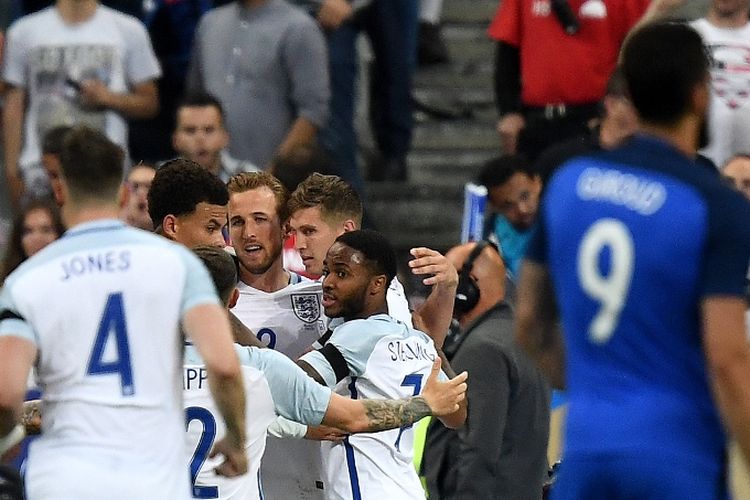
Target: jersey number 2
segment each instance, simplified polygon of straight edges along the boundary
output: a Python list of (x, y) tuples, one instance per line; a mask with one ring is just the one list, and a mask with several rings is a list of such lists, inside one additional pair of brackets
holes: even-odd
[[(122, 292), (109, 294), (97, 331), (87, 370), (87, 375), (100, 375), (119, 374), (122, 396), (132, 396), (134, 392), (134, 386), (127, 331)], [(104, 362), (104, 354), (108, 341), (113, 335), (114, 337), (117, 354), (115, 358)]]
[(212, 447), (216, 436), (216, 422), (214, 417), (207, 409), (197, 406), (193, 406), (186, 409), (186, 430), (192, 420), (197, 420), (201, 423), (203, 430), (190, 463), (190, 467), (192, 490), (193, 498), (204, 499), (213, 499), (218, 498), (218, 486), (199, 486), (195, 485), (198, 474)]
[[(598, 311), (590, 323), (588, 331), (590, 340), (597, 344), (604, 344), (610, 339), (617, 326), (630, 287), (634, 262), (634, 247), (631, 233), (623, 223), (615, 219), (607, 218), (598, 221), (589, 228), (583, 237), (578, 251), (577, 262), (578, 279), (584, 292), (600, 304)], [(610, 249), (610, 269), (605, 277), (599, 266), (600, 254), (606, 248)]]
[[(402, 382), (401, 387), (413, 387), (412, 396), (416, 396), (420, 394), (422, 384), (423, 374), (414, 373), (405, 376)], [(400, 451), (400, 440), (404, 430), (408, 429), (412, 427), (412, 425), (408, 425), (400, 428), (398, 436), (395, 442), (395, 446), (396, 450)]]

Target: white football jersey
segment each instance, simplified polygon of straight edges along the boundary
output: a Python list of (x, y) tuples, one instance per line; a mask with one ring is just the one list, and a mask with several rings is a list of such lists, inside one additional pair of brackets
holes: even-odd
[(29, 498), (124, 499), (190, 499), (187, 470), (184, 465), (185, 444), (181, 384), (182, 337), (178, 325), (186, 312), (199, 304), (219, 303), (211, 279), (200, 261), (190, 251), (161, 237), (129, 227), (114, 219), (78, 225), (22, 265), (7, 279), (0, 300), (0, 335), (20, 336), (35, 344), (38, 350), (37, 376), (43, 395), (43, 433), (31, 446), (26, 478)]
[[(291, 272), (292, 284), (278, 291), (271, 293), (260, 291), (240, 282), (240, 297), (232, 312), (266, 344), (294, 360), (310, 349), (312, 344), (325, 332), (326, 322), (321, 307), (322, 291), (321, 282), (304, 279)], [(324, 486), (319, 442), (294, 439), (282, 439), (270, 436), (261, 467), (261, 477), (264, 493), (268, 499), (322, 499)]]
[(193, 488), (193, 498), (214, 498), (222, 500), (258, 500), (263, 498), (258, 479), (260, 465), (266, 444), (266, 430), (278, 415), (306, 424), (317, 425), (321, 422), (330, 401), (331, 391), (317, 383), (290, 360), (280, 353), (267, 349), (236, 346), (241, 365), (246, 395), (246, 436), (249, 468), (247, 473), (239, 477), (229, 478), (217, 475), (214, 471), (221, 461), (222, 457), (209, 458), (208, 455), (215, 441), (222, 438), (226, 431), (224, 422), (210, 394), (204, 364), (197, 351), (192, 345), (186, 345), (183, 378), (184, 400), (189, 449), (187, 455)]
[[(356, 399), (394, 399), (405, 398), (420, 394), (437, 354), (432, 340), (426, 335), (385, 314), (379, 314), (363, 320), (351, 320), (336, 328), (322, 349), (307, 353), (301, 358), (312, 366), (337, 393)], [(323, 458), (326, 475), (327, 498), (334, 499), (394, 500), (424, 498), (424, 492), (413, 466), (413, 431), (409, 425), (400, 429), (350, 436), (341, 444), (323, 443)]]
[(326, 328), (321, 306), (322, 288), (319, 282), (303, 278), (291, 272), (291, 284), (282, 289), (271, 293), (258, 290), (241, 282), (238, 286), (240, 293), (238, 301), (232, 311), (242, 322), (255, 333), (257, 337), (269, 347), (295, 359), (308, 350), (312, 344), (325, 332)]

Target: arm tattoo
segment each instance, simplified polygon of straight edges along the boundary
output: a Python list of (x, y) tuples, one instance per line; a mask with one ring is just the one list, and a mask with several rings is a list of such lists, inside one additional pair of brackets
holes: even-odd
[(396, 400), (363, 400), (364, 405), (368, 419), (368, 432), (375, 432), (410, 425), (426, 416), (430, 416), (432, 412), (425, 400), (420, 395), (406, 399)]

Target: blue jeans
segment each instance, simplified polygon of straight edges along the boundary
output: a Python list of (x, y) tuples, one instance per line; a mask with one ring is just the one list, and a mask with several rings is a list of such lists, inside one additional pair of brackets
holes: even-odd
[(336, 172), (362, 194), (363, 181), (357, 165), (357, 140), (354, 128), (355, 88), (358, 66), (356, 39), (361, 30), (365, 31), (370, 39), (374, 55), (370, 86), (370, 120), (377, 147), (384, 158), (401, 158), (406, 156), (411, 145), (412, 129), (412, 83), (416, 60), (416, 47), (418, 23), (418, 2), (414, 0), (375, 0), (355, 22), (348, 22), (328, 35), (331, 87), (330, 119), (322, 135), (323, 144), (331, 155)]

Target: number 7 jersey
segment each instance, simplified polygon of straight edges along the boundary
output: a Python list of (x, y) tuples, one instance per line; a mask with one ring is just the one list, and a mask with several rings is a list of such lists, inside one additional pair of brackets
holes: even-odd
[(725, 439), (711, 394), (703, 349), (699, 309), (702, 298), (714, 295), (742, 295), (750, 251), (750, 205), (739, 195), (722, 184), (719, 174), (691, 160), (663, 141), (638, 135), (621, 148), (595, 156), (576, 158), (563, 165), (547, 186), (536, 232), (530, 243), (527, 259), (548, 265), (562, 320), (566, 354), (566, 379), (570, 404), (566, 440), (567, 452), (670, 451), (699, 460), (721, 461)]

